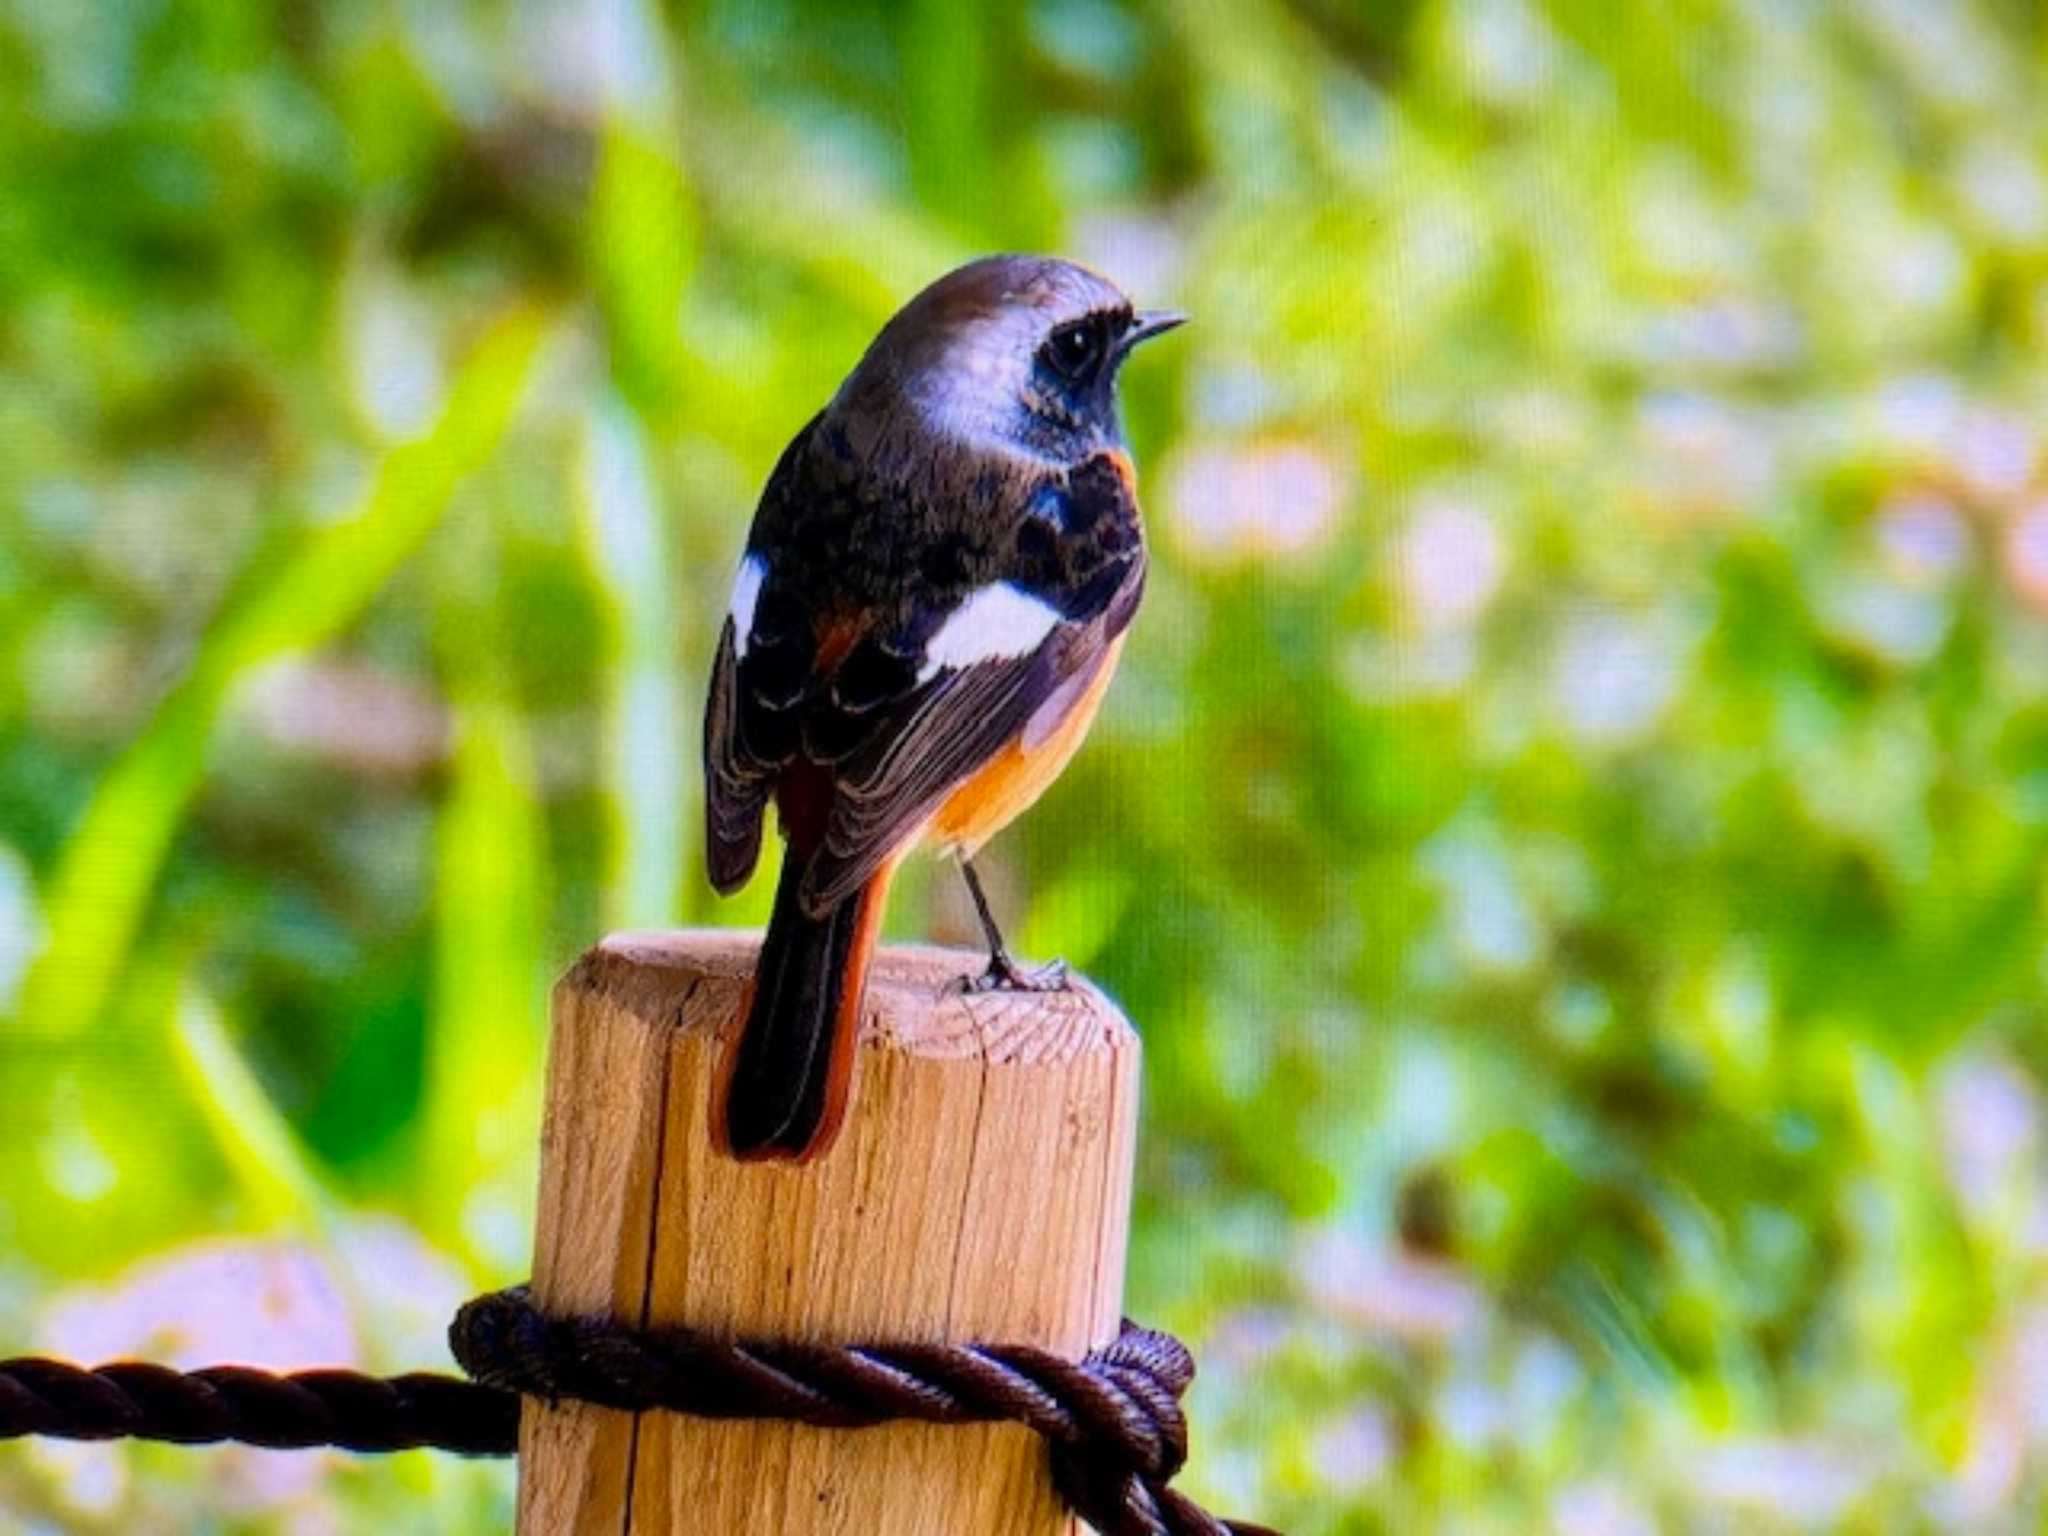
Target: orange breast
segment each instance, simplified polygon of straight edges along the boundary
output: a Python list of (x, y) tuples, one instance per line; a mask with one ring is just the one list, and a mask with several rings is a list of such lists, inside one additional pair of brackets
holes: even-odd
[(1034, 803), (1065, 767), (1086, 735), (1114, 673), (1122, 645), (1121, 635), (1106, 648), (1093, 673), (1052, 728), (1034, 734), (1030, 727), (966, 781), (943, 804), (926, 830), (926, 838), (947, 850), (968, 858), (1007, 824)]

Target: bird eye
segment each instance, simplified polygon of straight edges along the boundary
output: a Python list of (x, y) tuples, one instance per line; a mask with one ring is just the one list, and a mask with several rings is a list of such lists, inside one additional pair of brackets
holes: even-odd
[(1065, 326), (1054, 332), (1044, 349), (1043, 355), (1054, 370), (1070, 380), (1079, 381), (1091, 373), (1101, 360), (1104, 348), (1103, 328), (1097, 319), (1091, 319)]

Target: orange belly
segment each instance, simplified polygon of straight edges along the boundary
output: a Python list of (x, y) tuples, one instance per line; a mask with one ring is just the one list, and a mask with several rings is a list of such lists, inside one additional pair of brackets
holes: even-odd
[(1115, 671), (1122, 644), (1121, 635), (1106, 648), (1095, 671), (1067, 709), (1066, 713), (1034, 742), (1030, 727), (960, 786), (941, 807), (926, 829), (926, 839), (967, 859), (1013, 819), (1031, 806), (1059, 775), (1084, 739)]

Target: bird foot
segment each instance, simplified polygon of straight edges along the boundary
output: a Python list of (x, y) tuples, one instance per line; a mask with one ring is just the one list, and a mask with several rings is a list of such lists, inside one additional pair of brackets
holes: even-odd
[(1004, 991), (1046, 993), (1066, 991), (1071, 987), (1071, 973), (1066, 961), (1056, 960), (1037, 970), (1023, 970), (1007, 953), (999, 952), (991, 955), (987, 968), (977, 976), (963, 977), (960, 982), (963, 991), (974, 994)]

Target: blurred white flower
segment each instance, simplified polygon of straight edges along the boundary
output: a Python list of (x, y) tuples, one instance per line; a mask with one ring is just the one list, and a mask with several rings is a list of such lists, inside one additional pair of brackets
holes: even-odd
[(594, 117), (606, 109), (619, 110), (648, 125), (660, 124), (675, 95), (663, 24), (643, 0), (524, 0), (513, 36), (519, 40), (523, 54), (521, 78), (532, 82), (558, 108), (574, 117)]
[(1187, 241), (1175, 224), (1166, 217), (1142, 211), (1086, 214), (1076, 223), (1075, 246), (1082, 259), (1100, 270), (1115, 273), (1121, 286), (1142, 306), (1167, 307), (1177, 301), (1187, 257)]
[(1203, 444), (1183, 452), (1169, 470), (1168, 500), (1181, 537), (1190, 553), (1211, 558), (1258, 556), (1302, 556), (1326, 544), (1348, 491), (1345, 475), (1329, 454), (1302, 439), (1274, 439), (1245, 445)]
[(1950, 605), (1939, 592), (1907, 587), (1889, 578), (1869, 574), (1844, 576), (1829, 583), (1819, 598), (1820, 619), (1833, 637), (1872, 658), (1902, 666), (1918, 665), (1934, 657), (1946, 639), (1951, 621)]
[(2032, 1445), (2039, 1447), (2048, 1442), (2048, 1305), (2036, 1304), (2027, 1308), (1999, 1342), (1996, 1354), (2016, 1412)]
[(1699, 1499), (1802, 1525), (1829, 1526), (1842, 1519), (1875, 1482), (1878, 1469), (1866, 1458), (1820, 1440), (1760, 1437), (1734, 1440), (1693, 1448), (1678, 1466), (1680, 1474)]
[(354, 407), (380, 436), (400, 441), (421, 434), (431, 423), (441, 403), (445, 382), (432, 306), (372, 257), (358, 263), (346, 281), (342, 305), (347, 377)]
[(1999, 95), (2004, 75), (1999, 37), (1985, 26), (1985, 18), (1971, 6), (1928, 4), (1925, 0), (1861, 0), (1849, 10), (1884, 47), (1894, 62), (1917, 87), (1948, 106), (1976, 111)]
[(1643, 1509), (1617, 1487), (1606, 1483), (1581, 1483), (1568, 1486), (1557, 1493), (1550, 1506), (1550, 1518), (1556, 1536), (1657, 1536), (1657, 1528)]
[(85, 541), (98, 527), (100, 507), (98, 488), (75, 478), (50, 477), (32, 480), (18, 491), (20, 508), (31, 536), (55, 549), (68, 547)]
[[(1452, 176), (1417, 177), (1386, 210), (1387, 222), (1374, 260), (1362, 273), (1331, 265), (1316, 301), (1354, 331), (1362, 325), (1378, 331), (1382, 345), (1395, 354), (1434, 347), (1440, 331), (1494, 269), (1497, 253), (1494, 214), (1474, 200), (1470, 188)], [(1421, 423), (1433, 408), (1430, 389), (1394, 392), (1388, 403), (1389, 421)], [(1356, 357), (1325, 348), (1319, 355), (1331, 366), (1327, 385), (1348, 392), (1356, 375)], [(1343, 335), (1334, 322), (1322, 326), (1325, 335)], [(1371, 303), (1370, 321), (1360, 306)]]
[(449, 722), (440, 700), (417, 682), (363, 663), (341, 658), (284, 660), (256, 673), (244, 684), (238, 701), (258, 730), (273, 744), (290, 752), (320, 758), (369, 776), (412, 776), (443, 762), (449, 748)]
[(2021, 1508), (2022, 1490), (2032, 1456), (2048, 1439), (2048, 1307), (2033, 1301), (2008, 1322), (1988, 1349), (1976, 1386), (1962, 1458), (1952, 1482), (1936, 1501), (1936, 1513), (1953, 1529), (1968, 1532), (2003, 1529), (1997, 1522)]
[(448, 1320), (475, 1288), (457, 1261), (430, 1245), (417, 1230), (394, 1216), (366, 1216), (347, 1221), (336, 1234), (336, 1252), (361, 1309), (365, 1331), (375, 1342), (378, 1354), (388, 1365), (410, 1368), (446, 1354)]
[(1526, 972), (1542, 959), (1548, 944), (1499, 839), (1487, 828), (1459, 821), (1433, 838), (1422, 848), (1421, 863), (1444, 891), (1444, 918), (1451, 946), (1462, 962), (1484, 971), (1511, 974)]
[(1341, 1231), (1325, 1231), (1297, 1251), (1295, 1275), (1306, 1296), (1341, 1321), (1400, 1341), (1448, 1347), (1474, 1337), (1487, 1321), (1487, 1304), (1482, 1294), (1450, 1265), (1374, 1248)]
[(1868, 168), (1827, 176), (1807, 194), (1816, 201), (1808, 216), (1831, 231), (1815, 255), (1824, 289), (1813, 308), (1817, 321), (1848, 346), (1880, 357), (1937, 348), (1965, 319), (1970, 294), (1971, 258), (1958, 234), (1908, 200), (1899, 181)]
[(52, 1192), (76, 1204), (89, 1205), (108, 1196), (119, 1184), (120, 1169), (82, 1111), (80, 1087), (75, 1077), (67, 1073), (52, 1093), (51, 1127), (38, 1148), (42, 1177)]
[(1502, 1440), (1508, 1427), (1509, 1407), (1503, 1395), (1487, 1382), (1469, 1370), (1461, 1370), (1449, 1379), (1437, 1394), (1431, 1414), (1432, 1421), (1449, 1441), (1469, 1454), (1478, 1453)]
[(1217, 434), (1253, 431), (1280, 410), (1285, 397), (1279, 381), (1264, 366), (1248, 359), (1223, 357), (1207, 362), (1189, 382), (1188, 413), (1194, 432)]
[(1938, 374), (1916, 374), (1893, 379), (1882, 386), (1876, 396), (1872, 436), (1876, 444), (1904, 450), (1913, 455), (1929, 459), (1946, 456), (1963, 420), (1964, 402), (1960, 388), (1952, 378)]
[(1562, 1410), (1585, 1385), (1586, 1375), (1575, 1353), (1554, 1337), (1540, 1333), (1522, 1343), (1516, 1352), (1508, 1382), (1512, 1432), (1524, 1442), (1533, 1442), (1556, 1429)]
[(76, 1287), (55, 1297), (39, 1333), (45, 1349), (88, 1362), (136, 1355), (186, 1369), (225, 1361), (274, 1368), (356, 1364), (356, 1338), (337, 1281), (327, 1262), (305, 1246), (237, 1239), (209, 1240), (136, 1265), (111, 1287)]
[(1962, 514), (1949, 499), (1929, 493), (1909, 493), (1888, 498), (1879, 508), (1875, 520), (1875, 537), (1889, 571), (1910, 586), (1942, 585), (1961, 572), (1971, 553), (1971, 531)]
[(466, 124), (479, 129), (498, 119), (506, 107), (505, 88), (512, 74), (500, 68), (489, 39), (477, 17), (459, 7), (408, 0), (391, 8), (395, 23), (401, 29), (408, 62), (423, 71), (439, 99)]
[(1655, 727), (1678, 692), (1684, 656), (1675, 625), (1657, 615), (1636, 616), (1617, 611), (1595, 611), (1574, 616), (1563, 629), (1552, 667), (1551, 695), (1555, 708), (1572, 734), (1588, 745), (1619, 745), (1640, 739)]
[(1973, 138), (1962, 152), (1955, 173), (1957, 187), (1965, 204), (1998, 236), (2015, 243), (2033, 243), (2048, 235), (2048, 192), (2038, 163), (2025, 145), (2006, 135), (1985, 133)]
[[(186, 1370), (213, 1364), (241, 1364), (276, 1369), (361, 1364), (355, 1334), (335, 1275), (313, 1249), (286, 1243), (233, 1239), (203, 1242), (136, 1265), (111, 1286), (70, 1288), (54, 1298), (38, 1334), (41, 1350), (88, 1364), (122, 1358), (145, 1358)], [(319, 1487), (327, 1457), (319, 1453), (288, 1455), (231, 1447), (209, 1452), (208, 1471), (220, 1506), (260, 1510), (303, 1498)], [(88, 1462), (76, 1467), (67, 1498), (104, 1499), (105, 1468)]]
[[(533, 1171), (523, 1162), (515, 1161), (508, 1170), (479, 1181), (462, 1202), (459, 1219), (462, 1236), (480, 1262), (492, 1271), (506, 1275), (518, 1273), (531, 1246)], [(519, 1126), (527, 1124), (530, 1111), (521, 1111), (514, 1117)], [(503, 1144), (503, 1135), (492, 1139)]]
[(1454, 40), (1467, 82), (1480, 99), (1501, 106), (1527, 105), (1542, 99), (1564, 63), (1564, 50), (1545, 17), (1525, 0), (1455, 0), (1445, 23), (1445, 34)]
[(1775, 1010), (1769, 971), (1752, 951), (1736, 945), (1714, 965), (1706, 990), (1702, 1021), (1714, 1045), (1721, 1065), (1747, 1075), (1769, 1069), (1772, 1026)]
[(1960, 1205), (1980, 1220), (2007, 1209), (2020, 1180), (2032, 1171), (2042, 1139), (2042, 1105), (2036, 1088), (2017, 1064), (1994, 1054), (1968, 1054), (1943, 1067), (1935, 1084), (1936, 1117), (1946, 1173)]
[[(72, 1510), (102, 1521), (117, 1513), (130, 1487), (128, 1458), (119, 1445), (32, 1438), (26, 1442), (28, 1452), (57, 1487), (65, 1504)], [(39, 1532), (31, 1528), (31, 1536), (58, 1536), (59, 1528), (46, 1526)], [(9, 1512), (1, 1504), (0, 1515)]]
[(1679, 392), (1658, 394), (1643, 401), (1636, 416), (1634, 460), (1639, 491), (1653, 506), (1683, 516), (1712, 516), (1757, 509), (1776, 476), (1778, 454), (1773, 440), (1757, 419), (1708, 394)]
[(1889, 296), (1905, 309), (1927, 311), (1946, 309), (1958, 299), (1970, 265), (1962, 247), (1948, 230), (1929, 223), (1909, 223), (1894, 229), (1883, 243), (1884, 261), (1877, 274), (1885, 280)]
[(1312, 1460), (1327, 1487), (1341, 1495), (1356, 1495), (1382, 1477), (1395, 1458), (1398, 1449), (1395, 1431), (1383, 1412), (1370, 1406), (1360, 1406), (1322, 1427), (1313, 1438)]
[(1213, 1374), (1228, 1373), (1242, 1374), (1256, 1369), (1268, 1361), (1290, 1338), (1293, 1324), (1287, 1314), (1277, 1308), (1257, 1307), (1240, 1307), (1225, 1313), (1202, 1342), (1200, 1353), (1206, 1367), (1213, 1366)]
[(1988, 409), (1975, 409), (1965, 413), (1956, 432), (1950, 457), (1953, 469), (1971, 494), (1985, 500), (2003, 500), (2021, 492), (2031, 482), (2038, 454), (2033, 430), (2025, 420), (2012, 413)]
[(2022, 598), (2038, 610), (2048, 614), (2048, 497), (2027, 504), (2006, 527), (2002, 555), (2003, 567), (2007, 579)]
[(1431, 493), (1420, 497), (1396, 543), (1395, 560), (1404, 613), (1425, 632), (1442, 632), (1467, 626), (1479, 616), (1500, 588), (1506, 563), (1502, 543), (1494, 523), (1478, 506), (1448, 493)]
[(27, 862), (12, 848), (0, 843), (0, 1016), (10, 1015), (21, 978), (44, 943), (44, 928), (33, 879)]
[(1669, 277), (1704, 283), (1735, 283), (1751, 276), (1756, 254), (1743, 239), (1744, 222), (1691, 163), (1671, 156), (1648, 156), (1633, 172), (1624, 206), (1634, 249), (1643, 261)]
[(1788, 308), (1763, 304), (1745, 296), (1729, 295), (1711, 301), (1681, 305), (1656, 312), (1643, 334), (1643, 362), (1661, 367), (1675, 364), (1736, 370), (1787, 366), (1799, 360), (1804, 340), (1796, 315)]

